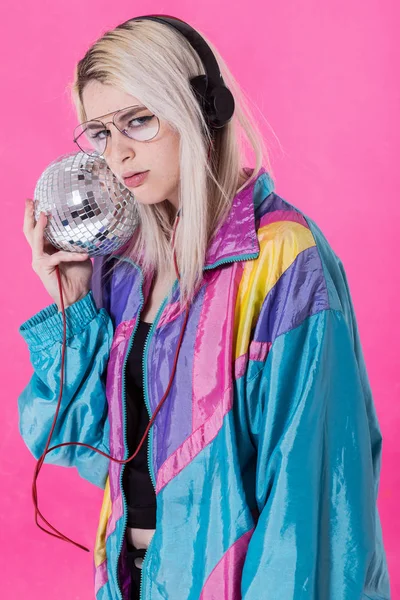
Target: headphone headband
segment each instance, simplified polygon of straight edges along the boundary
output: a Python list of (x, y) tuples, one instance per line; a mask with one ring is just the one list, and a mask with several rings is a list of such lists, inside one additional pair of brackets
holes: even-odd
[(160, 22), (177, 30), (183, 35), (198, 55), (203, 65), (206, 74), (197, 76), (189, 80), (193, 91), (200, 105), (208, 126), (212, 129), (217, 129), (221, 128), (230, 121), (234, 113), (235, 104), (234, 99), (232, 94), (225, 84), (216, 59), (210, 47), (201, 35), (187, 23), (175, 17), (167, 15), (145, 15), (130, 19), (128, 22), (136, 20), (151, 20)]

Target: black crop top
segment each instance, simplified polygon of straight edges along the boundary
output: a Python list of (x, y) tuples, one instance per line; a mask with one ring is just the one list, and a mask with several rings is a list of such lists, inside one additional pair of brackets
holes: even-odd
[[(126, 376), (126, 399), (127, 439), (130, 456), (135, 452), (149, 422), (149, 417), (144, 400), (143, 389), (143, 373), (142, 362), (144, 346), (151, 324), (140, 320), (127, 361)], [(145, 529), (156, 529), (156, 497), (154, 487), (150, 478), (147, 459), (148, 435), (135, 458), (125, 465), (123, 477), (123, 486), (127, 502), (128, 516), (127, 526)]]

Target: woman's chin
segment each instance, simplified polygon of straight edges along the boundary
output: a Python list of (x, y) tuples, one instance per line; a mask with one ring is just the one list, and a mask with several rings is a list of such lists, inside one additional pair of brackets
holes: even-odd
[(150, 198), (143, 195), (138, 194), (133, 191), (133, 194), (137, 203), (143, 205), (152, 205), (157, 204), (163, 201), (157, 198)]

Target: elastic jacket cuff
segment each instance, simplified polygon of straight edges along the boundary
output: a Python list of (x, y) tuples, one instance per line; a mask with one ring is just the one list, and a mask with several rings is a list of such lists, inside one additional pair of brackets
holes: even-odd
[[(62, 343), (63, 339), (63, 319), (62, 312), (58, 310), (57, 303), (53, 304), (43, 309), (22, 324), (19, 329), (19, 332), (32, 350), (41, 349), (56, 342)], [(67, 332), (68, 338), (80, 332), (99, 312), (93, 297), (91, 289), (84, 297), (69, 306), (65, 309)]]

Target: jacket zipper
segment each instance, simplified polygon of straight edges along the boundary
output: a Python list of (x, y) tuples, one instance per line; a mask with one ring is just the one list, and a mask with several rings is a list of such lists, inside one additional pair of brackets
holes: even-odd
[(259, 254), (259, 250), (255, 253), (238, 255), (238, 256), (231, 257), (227, 259), (222, 259), (210, 265), (204, 267), (203, 270), (209, 270), (221, 265), (221, 264), (225, 264), (235, 262), (250, 260), (257, 258), (258, 258)]
[[(148, 400), (147, 387), (147, 364), (148, 342), (152, 335), (158, 321), (165, 307), (169, 294), (164, 299), (160, 307), (149, 331), (145, 342), (142, 360), (142, 365), (144, 377), (143, 387), (145, 404), (149, 415), (150, 420), (152, 416)], [(153, 454), (153, 427), (151, 427), (148, 434), (148, 438), (147, 459), (150, 476), (155, 491), (156, 493), (156, 489), (154, 471), (152, 456)], [(147, 555), (154, 538), (155, 533), (151, 539), (149, 545), (146, 550), (144, 556), (141, 568), (140, 579), (140, 589), (139, 600), (142, 600), (143, 584), (143, 571), (145, 566)], [(171, 298), (175, 290), (175, 287), (178, 282), (177, 278), (173, 284)]]
[[(141, 311), (143, 307), (144, 299), (142, 288), (143, 288), (143, 275), (139, 266), (129, 259), (125, 257), (121, 260), (128, 262), (138, 270), (142, 279), (140, 289), (141, 301), (134, 329), (131, 335), (127, 352), (124, 359), (122, 383), (122, 397), (124, 441), (125, 450), (124, 451), (124, 459), (127, 459), (127, 449), (128, 447), (126, 433), (126, 393), (125, 389), (126, 377), (126, 367), (127, 361), (139, 323)], [(147, 396), (147, 371), (145, 368), (145, 355), (147, 358), (147, 345), (162, 311), (168, 298), (168, 294), (159, 309), (146, 338), (142, 362), (144, 373), (144, 396), (146, 408), (151, 419), (151, 414)], [(127, 507), (126, 498), (123, 487), (123, 474), (126, 465), (122, 464), (120, 479), (120, 488), (124, 506), (123, 529), (125, 533), (127, 522)], [(147, 462), (151, 481), (155, 491), (154, 475), (150, 459), (150, 457), (153, 428), (151, 427), (148, 434)], [(115, 579), (117, 586), (118, 599), (123, 600), (118, 578), (118, 565), (123, 543), (123, 535), (120, 542), (115, 565)], [(146, 551), (142, 566), (143, 569), (145, 559), (152, 540), (150, 540), (150, 544)], [(173, 285), (173, 291), (178, 280), (176, 279)], [(141, 581), (142, 579), (142, 570), (141, 572)]]
[[(125, 389), (126, 371), (127, 358), (128, 358), (139, 323), (140, 313), (143, 306), (144, 298), (142, 290), (143, 280), (143, 276), (139, 268), (142, 279), (141, 288), (141, 301), (134, 329), (131, 335), (128, 348), (124, 360), (122, 372), (123, 373), (122, 380), (122, 403), (124, 442), (124, 461), (127, 457), (127, 453), (128, 447), (126, 433), (126, 393)], [(123, 530), (124, 534), (121, 538), (115, 564), (115, 570), (114, 574), (117, 588), (117, 592), (119, 600), (123, 600), (118, 579), (118, 565), (127, 523), (127, 506), (123, 483), (123, 474), (126, 465), (124, 463), (121, 468), (120, 479), (120, 488), (122, 496), (124, 509), (123, 514)], [(131, 263), (136, 268), (138, 268), (133, 262), (128, 259), (122, 259)]]
[[(129, 263), (138, 270), (142, 279), (140, 291), (141, 297), (141, 304), (137, 316), (137, 320), (129, 342), (129, 347), (124, 359), (122, 383), (123, 393), (123, 400), (122, 404), (123, 412), (124, 446), (125, 444), (124, 459), (127, 459), (126, 416), (126, 396), (125, 387), (127, 358), (130, 352), (135, 334), (138, 327), (141, 312), (143, 307), (144, 299), (142, 288), (143, 286), (143, 275), (140, 267), (127, 257), (122, 258), (117, 256), (115, 257)], [(146, 364), (148, 343), (168, 299), (168, 294), (164, 299), (159, 309), (146, 338), (142, 360), (142, 365), (144, 377), (144, 385), (143, 389), (146, 408), (151, 420), (151, 413), (147, 395), (147, 373)], [(259, 252), (251, 254), (246, 254), (217, 261), (211, 265), (205, 266), (203, 271), (212, 269), (220, 265), (244, 260), (250, 260), (258, 257)], [(153, 427), (151, 427), (148, 433), (147, 461), (150, 477), (154, 489), (156, 491), (152, 457)], [(127, 519), (127, 506), (125, 494), (123, 488), (123, 475), (126, 464), (122, 464), (120, 479), (120, 487), (124, 506), (123, 529), (124, 533), (126, 529)], [(118, 579), (118, 565), (123, 543), (123, 537), (122, 535), (115, 564), (115, 579), (117, 586), (117, 592), (119, 600), (123, 600)], [(154, 538), (154, 534), (145, 553), (142, 565), (140, 577), (140, 600), (142, 600), (142, 585), (143, 573), (148, 553)], [(173, 285), (171, 298), (178, 280), (177, 278)]]

